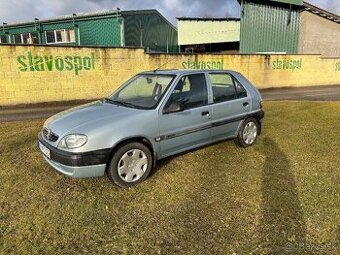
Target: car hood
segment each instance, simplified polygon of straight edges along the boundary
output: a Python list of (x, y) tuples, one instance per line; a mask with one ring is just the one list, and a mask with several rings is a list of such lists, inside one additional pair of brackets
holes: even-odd
[(121, 119), (122, 117), (126, 118), (139, 113), (140, 110), (112, 104), (101, 101), (97, 101), (95, 102), (79, 106), (59, 113), (53, 116), (46, 120), (44, 127), (52, 130), (52, 132), (60, 136), (64, 135), (73, 131), (76, 132), (78, 128), (86, 126), (96, 122), (99, 123), (104, 121), (105, 123)]

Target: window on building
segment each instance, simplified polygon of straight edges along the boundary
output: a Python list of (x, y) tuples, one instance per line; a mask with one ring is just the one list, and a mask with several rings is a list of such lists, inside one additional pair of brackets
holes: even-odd
[(46, 31), (45, 34), (46, 39), (46, 43), (53, 43), (57, 42), (55, 40), (55, 35), (54, 31)]
[(24, 34), (19, 34), (13, 35), (13, 42), (17, 44), (38, 44), (39, 42), (38, 38), (38, 34), (36, 33), (22, 33)]
[(23, 34), (22, 35), (22, 43), (27, 44), (31, 43), (30, 42), (30, 35), (27, 33)]
[(13, 35), (13, 42), (17, 44), (21, 44), (22, 42), (21, 38), (21, 34), (15, 34), (17, 35)]
[(75, 32), (72, 28), (72, 30), (68, 29), (69, 30), (65, 30), (65, 37), (66, 41), (73, 42), (75, 42)]
[(75, 42), (75, 33), (74, 29), (63, 29), (61, 30), (53, 30), (47, 31), (45, 32), (46, 42), (47, 44), (62, 43), (71, 43)]
[(0, 35), (0, 43), (8, 43), (7, 36), (5, 35)]

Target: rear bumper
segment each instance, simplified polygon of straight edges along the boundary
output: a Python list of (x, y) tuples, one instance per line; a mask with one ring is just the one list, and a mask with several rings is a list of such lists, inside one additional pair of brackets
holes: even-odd
[(259, 136), (262, 132), (262, 127), (263, 121), (265, 114), (264, 110), (261, 109), (257, 114), (256, 112), (255, 118), (257, 118), (259, 122), (259, 130), (258, 134)]
[(257, 112), (252, 116), (254, 117), (258, 119), (258, 120), (262, 120), (264, 118), (265, 114), (264, 110), (261, 109), (261, 110)]
[(97, 177), (104, 176), (107, 162), (108, 162), (111, 151), (111, 149), (106, 149), (88, 152), (80, 153), (73, 153), (60, 150), (48, 144), (42, 137), (39, 133), (38, 141), (50, 150), (50, 158), (43, 155), (44, 159), (55, 169), (59, 172), (68, 176), (78, 178)]

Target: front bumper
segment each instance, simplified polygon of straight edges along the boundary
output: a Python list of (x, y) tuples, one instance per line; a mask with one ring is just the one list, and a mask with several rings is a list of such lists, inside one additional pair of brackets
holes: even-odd
[(88, 152), (80, 153), (73, 153), (64, 151), (54, 147), (49, 144), (45, 141), (40, 133), (38, 137), (38, 141), (50, 150), (50, 158), (43, 155), (44, 159), (55, 169), (59, 172), (68, 176), (76, 178), (99, 177), (104, 176), (107, 162), (108, 162), (111, 151), (111, 149), (106, 149)]

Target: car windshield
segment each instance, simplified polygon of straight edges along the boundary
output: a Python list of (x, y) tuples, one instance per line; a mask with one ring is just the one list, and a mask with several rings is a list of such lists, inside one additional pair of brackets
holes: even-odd
[(132, 79), (127, 82), (123, 87), (116, 92), (109, 98), (106, 100), (111, 103), (123, 105), (128, 107), (146, 109), (151, 109), (157, 106), (157, 105), (167, 89), (175, 77), (174, 75), (147, 74), (141, 74), (136, 76)]

